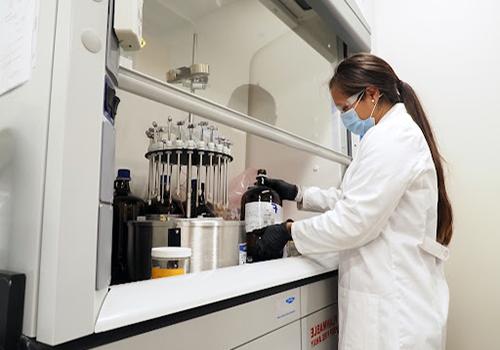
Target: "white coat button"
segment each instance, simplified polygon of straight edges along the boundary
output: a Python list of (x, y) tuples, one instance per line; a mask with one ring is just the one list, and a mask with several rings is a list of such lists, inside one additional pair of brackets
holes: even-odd
[(85, 30), (81, 35), (81, 40), (83, 44), (87, 50), (93, 53), (98, 53), (101, 49), (101, 40), (93, 30)]

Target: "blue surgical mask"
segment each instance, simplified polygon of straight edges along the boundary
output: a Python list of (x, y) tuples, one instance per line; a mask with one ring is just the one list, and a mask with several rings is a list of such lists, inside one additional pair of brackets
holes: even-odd
[(378, 100), (375, 105), (370, 115), (367, 119), (361, 119), (357, 113), (355, 109), (364, 94), (365, 90), (364, 90), (348, 98), (347, 100), (350, 104), (355, 103), (355, 105), (345, 112), (341, 112), (341, 118), (346, 129), (354, 134), (358, 135), (362, 138), (369, 129), (375, 125), (375, 120), (373, 117), (373, 113), (378, 103)]

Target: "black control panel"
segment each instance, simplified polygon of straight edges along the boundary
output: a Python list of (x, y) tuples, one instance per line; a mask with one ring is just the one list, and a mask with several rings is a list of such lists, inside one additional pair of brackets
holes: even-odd
[(105, 80), (104, 103), (104, 114), (107, 119), (114, 125), (114, 122), (120, 100), (116, 95), (116, 90), (111, 80), (107, 74)]

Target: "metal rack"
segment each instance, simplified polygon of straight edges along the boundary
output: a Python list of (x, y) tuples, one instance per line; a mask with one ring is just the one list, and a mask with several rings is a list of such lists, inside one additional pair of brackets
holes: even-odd
[[(154, 204), (162, 208), (161, 214), (180, 214), (188, 218), (203, 216), (219, 216), (224, 217), (229, 207), (228, 174), (229, 163), (233, 161), (230, 140), (221, 136), (215, 126), (203, 121), (196, 124), (189, 122), (185, 128), (185, 121), (179, 121), (173, 125), (173, 120), (169, 116), (167, 126), (160, 126), (155, 122), (144, 132), (150, 141), (148, 149), (145, 155), (149, 162), (148, 188), (147, 201), (149, 206)], [(185, 202), (185, 213), (175, 213), (174, 204), (176, 202)], [(185, 191), (181, 191), (181, 179), (185, 175)]]

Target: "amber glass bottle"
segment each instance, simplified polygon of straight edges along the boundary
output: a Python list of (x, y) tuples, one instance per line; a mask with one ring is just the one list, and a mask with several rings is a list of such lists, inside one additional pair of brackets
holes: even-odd
[[(264, 185), (267, 172), (263, 169), (259, 169), (257, 173), (256, 182), (253, 186), (249, 187), (242, 197), (241, 204), (241, 220), (245, 221), (245, 225), (247, 248), (247, 262), (250, 263), (264, 260), (264, 258), (258, 255), (255, 249), (256, 242), (260, 237), (262, 233), (261, 228), (278, 223), (283, 222), (282, 206), (282, 202), (277, 192), (270, 188)], [(276, 256), (277, 259), (282, 256)]]

